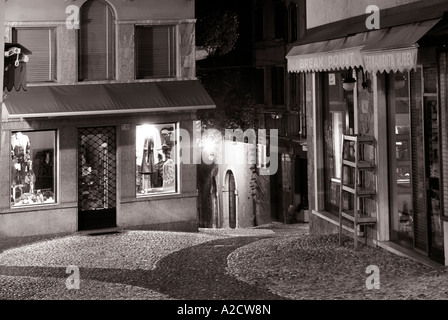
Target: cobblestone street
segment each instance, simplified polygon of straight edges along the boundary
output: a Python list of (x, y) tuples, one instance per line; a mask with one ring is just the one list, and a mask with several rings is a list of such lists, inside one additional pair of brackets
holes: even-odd
[[(355, 252), (352, 239), (345, 239), (344, 246), (339, 247), (337, 236), (309, 237), (307, 224), (284, 225), (280, 223), (256, 228), (241, 230), (202, 230), (197, 234), (168, 232), (128, 231), (112, 234), (95, 236), (82, 234), (60, 236), (49, 239), (39, 238), (6, 239), (2, 240), (0, 259), (0, 299), (20, 300), (226, 300), (415, 300), (448, 300), (448, 274), (445, 268), (435, 269), (376, 248), (362, 247)], [(366, 286), (366, 268), (371, 265), (379, 266), (380, 274), (380, 290), (368, 290)], [(80, 272), (80, 290), (68, 290), (65, 283), (70, 274), (66, 273), (68, 266), (77, 266)]]

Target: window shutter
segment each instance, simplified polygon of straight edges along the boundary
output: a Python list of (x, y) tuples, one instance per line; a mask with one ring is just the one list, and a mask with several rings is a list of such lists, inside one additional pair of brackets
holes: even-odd
[(174, 27), (170, 26), (153, 26), (149, 27), (143, 26), (136, 27), (136, 52), (137, 74), (137, 79), (151, 78), (175, 77), (175, 44)]
[(279, 2), (275, 4), (274, 11), (274, 17), (275, 21), (274, 26), (274, 35), (275, 39), (283, 39), (285, 35), (286, 27), (286, 18), (285, 20), (286, 14), (286, 9), (283, 2)]
[(298, 15), (297, 6), (295, 3), (291, 3), (289, 9), (289, 32), (290, 30), (289, 38), (289, 42), (293, 42), (297, 40), (298, 38)]
[(255, 41), (263, 41), (264, 39), (264, 17), (263, 6), (259, 6), (255, 8), (254, 15), (254, 25)]
[(55, 29), (29, 28), (18, 29), (14, 29), (13, 40), (33, 52), (27, 65), (27, 82), (37, 82), (54, 81), (56, 78), (56, 54), (55, 33)]
[(79, 80), (109, 80), (114, 78), (114, 65), (115, 61), (114, 46), (114, 18), (111, 10), (107, 4), (99, 1), (92, 1), (87, 3), (81, 8), (80, 17), (79, 44)]

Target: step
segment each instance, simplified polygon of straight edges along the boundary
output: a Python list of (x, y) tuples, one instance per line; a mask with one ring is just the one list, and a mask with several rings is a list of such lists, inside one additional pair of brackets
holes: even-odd
[(111, 228), (104, 228), (85, 230), (77, 231), (77, 234), (82, 235), (102, 235), (119, 233), (123, 232), (123, 229), (118, 227), (113, 227)]
[[(376, 224), (377, 221), (375, 217), (372, 217), (361, 214), (358, 213), (356, 216), (356, 224), (359, 225), (372, 225)], [(353, 222), (355, 222), (355, 220), (354, 211), (347, 211), (345, 212), (341, 212), (341, 216)]]

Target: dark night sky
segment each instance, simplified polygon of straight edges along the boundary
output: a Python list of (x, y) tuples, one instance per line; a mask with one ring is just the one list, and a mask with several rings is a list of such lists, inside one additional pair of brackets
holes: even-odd
[(252, 64), (252, 12), (251, 8), (252, 0), (227, 0), (223, 1), (207, 0), (196, 0), (196, 17), (198, 20), (202, 17), (215, 10), (220, 10), (225, 11), (227, 10), (236, 12), (238, 16), (239, 26), (239, 38), (234, 50), (226, 56), (198, 62), (198, 67), (205, 66), (213, 67), (236, 66), (247, 66)]

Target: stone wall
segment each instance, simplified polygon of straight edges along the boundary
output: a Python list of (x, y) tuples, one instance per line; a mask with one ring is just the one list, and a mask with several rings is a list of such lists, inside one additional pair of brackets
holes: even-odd
[[(135, 181), (135, 159), (136, 152), (135, 137), (136, 133), (135, 126), (141, 123), (167, 123), (180, 122), (180, 127), (191, 133), (192, 131), (194, 113), (176, 113), (170, 114), (124, 115), (118, 118), (114, 116), (55, 119), (45, 119), (29, 121), (15, 121), (3, 122), (3, 130), (1, 136), (2, 147), (0, 159), (1, 168), (10, 168), (10, 130), (57, 130), (58, 134), (57, 175), (56, 185), (57, 203), (49, 205), (11, 208), (10, 199), (10, 178), (8, 174), (0, 175), (0, 237), (68, 233), (77, 231), (78, 203), (77, 199), (78, 193), (78, 127), (116, 126), (117, 132), (117, 226), (124, 228), (137, 227), (149, 229), (154, 225), (156, 229), (174, 227), (180, 231), (197, 231), (198, 224), (197, 217), (196, 165), (190, 164), (181, 164), (180, 171), (179, 195), (163, 195), (141, 198), (136, 196)], [(120, 130), (122, 124), (130, 125), (131, 129)], [(192, 140), (189, 145), (193, 146)]]

